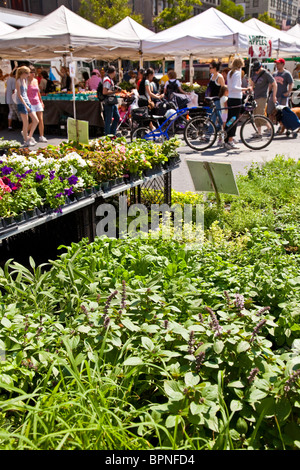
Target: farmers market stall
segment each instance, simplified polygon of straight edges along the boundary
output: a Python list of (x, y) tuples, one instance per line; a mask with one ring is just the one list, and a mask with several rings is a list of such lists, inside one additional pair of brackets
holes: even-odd
[(97, 58), (101, 59), (102, 53), (106, 53), (112, 51), (116, 48), (122, 48), (135, 50), (139, 50), (140, 45), (140, 41), (125, 37), (109, 31), (85, 19), (74, 13), (62, 5), (59, 8), (35, 23), (0, 38), (0, 55), (2, 58), (17, 59), (25, 59), (29, 60), (58, 58), (58, 53), (71, 49), (74, 57)]
[[(73, 116), (73, 94), (67, 93), (53, 93), (42, 97), (45, 106), (44, 111), (44, 124), (47, 126), (66, 126), (66, 119)], [(89, 122), (89, 126), (100, 128), (104, 128), (101, 105), (95, 94), (93, 93), (81, 92), (83, 93), (76, 93), (76, 113), (77, 119), (87, 121)]]
[(222, 57), (226, 55), (238, 53), (247, 55), (249, 46), (249, 36), (257, 35), (257, 31), (227, 15), (213, 8), (210, 8), (202, 13), (152, 36), (142, 41), (142, 50), (145, 55), (153, 50), (157, 57), (169, 56), (189, 58), (191, 54), (195, 57), (203, 58)]

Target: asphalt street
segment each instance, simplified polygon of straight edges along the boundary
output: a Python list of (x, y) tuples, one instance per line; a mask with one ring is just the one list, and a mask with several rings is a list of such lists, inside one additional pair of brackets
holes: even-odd
[[(250, 150), (245, 145), (238, 141), (238, 133), (237, 140), (238, 150), (229, 150), (219, 147), (215, 144), (212, 148), (206, 150), (201, 153), (193, 150), (183, 142), (179, 150), (181, 161), (180, 167), (172, 172), (172, 189), (182, 192), (195, 190), (194, 185), (185, 159), (212, 162), (225, 162), (231, 164), (234, 175), (245, 174), (253, 162), (257, 162), (261, 164), (272, 159), (277, 155), (283, 155), (298, 160), (300, 157), (300, 132), (296, 138), (281, 136), (275, 136), (274, 139), (268, 147), (259, 151)], [(16, 140), (22, 143), (23, 141), (19, 129), (11, 131), (5, 130), (0, 130), (0, 138), (12, 140)], [(31, 147), (34, 151), (40, 147), (45, 147), (50, 144), (57, 145), (61, 142), (67, 140), (67, 137), (55, 136), (46, 136), (49, 142), (45, 143), (38, 143)], [(34, 134), (35, 139), (38, 140), (38, 135)]]

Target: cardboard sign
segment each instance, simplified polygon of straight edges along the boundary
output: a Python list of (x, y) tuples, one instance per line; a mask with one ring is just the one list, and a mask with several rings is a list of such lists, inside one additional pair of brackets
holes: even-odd
[(89, 125), (88, 121), (84, 121), (78, 120), (72, 118), (68, 118), (67, 123), (68, 139), (69, 141), (73, 141), (84, 144), (88, 144), (89, 140)]
[(264, 36), (263, 36), (258, 35), (258, 36), (248, 36), (249, 42), (248, 57), (261, 59), (266, 58), (271, 58), (272, 56), (272, 41), (271, 39)]
[(232, 168), (230, 163), (220, 163), (191, 160), (186, 160), (194, 185), (195, 191), (204, 192), (215, 192), (218, 202), (219, 200), (219, 193), (238, 195), (239, 194)]

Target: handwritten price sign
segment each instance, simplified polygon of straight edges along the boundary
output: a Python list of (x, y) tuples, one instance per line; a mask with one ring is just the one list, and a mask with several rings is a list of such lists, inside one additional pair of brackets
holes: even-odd
[(272, 57), (272, 40), (267, 38), (263, 36), (249, 36), (249, 43), (248, 56), (252, 58), (268, 58)]

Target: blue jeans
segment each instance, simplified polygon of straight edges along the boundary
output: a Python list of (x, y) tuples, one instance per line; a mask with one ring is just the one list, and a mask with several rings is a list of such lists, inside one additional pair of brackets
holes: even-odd
[[(211, 116), (211, 120), (216, 126), (217, 131), (221, 130), (222, 128), (222, 121), (221, 110), (220, 99), (214, 99), (214, 103), (216, 107), (215, 113), (214, 111)], [(216, 123), (216, 121), (217, 117), (218, 119)]]
[[(104, 131), (105, 135), (114, 135), (116, 134), (116, 130), (120, 120), (120, 116), (118, 110), (117, 105), (104, 105), (104, 116), (105, 126)], [(113, 123), (112, 121), (113, 118)]]

